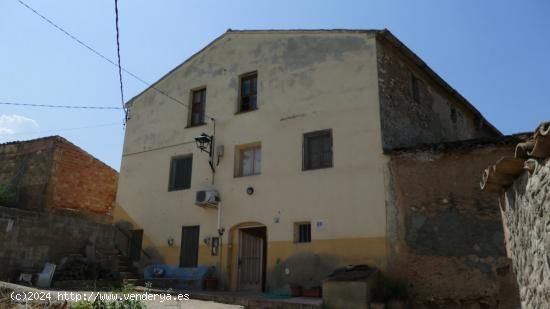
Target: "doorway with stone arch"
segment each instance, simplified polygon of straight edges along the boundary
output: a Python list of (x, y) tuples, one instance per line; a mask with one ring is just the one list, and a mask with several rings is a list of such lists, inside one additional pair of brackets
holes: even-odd
[(231, 251), (229, 255), (231, 259), (229, 265), (231, 265), (231, 289), (236, 291), (261, 292), (265, 290), (266, 265), (267, 257), (267, 227), (261, 223), (255, 222), (247, 222), (236, 225), (230, 229), (229, 239), (231, 246)]

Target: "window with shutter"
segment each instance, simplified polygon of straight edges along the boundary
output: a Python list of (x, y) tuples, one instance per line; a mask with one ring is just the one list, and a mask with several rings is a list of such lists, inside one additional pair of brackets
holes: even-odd
[(257, 72), (253, 72), (243, 75), (241, 78), (240, 98), (239, 105), (239, 112), (243, 112), (250, 111), (257, 109)]
[(308, 170), (332, 167), (333, 163), (332, 146), (332, 130), (323, 130), (321, 131), (312, 132), (304, 134), (303, 151), (303, 170)]
[(173, 191), (187, 189), (191, 187), (192, 161), (192, 156), (187, 156), (181, 157), (172, 158), (171, 162), (170, 171), (169, 187), (169, 191)]
[(189, 125), (191, 126), (195, 126), (199, 125), (204, 124), (204, 120), (206, 99), (206, 89), (194, 90), (192, 94), (191, 111), (191, 115)]

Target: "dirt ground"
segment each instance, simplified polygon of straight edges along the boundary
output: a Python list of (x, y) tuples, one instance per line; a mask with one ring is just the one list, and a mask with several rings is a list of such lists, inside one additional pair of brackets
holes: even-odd
[[(89, 300), (98, 295), (97, 292), (83, 291), (59, 291), (45, 290), (3, 282), (0, 282), (0, 309), (31, 308), (35, 308), (68, 309), (79, 299), (85, 298)], [(162, 299), (159, 294), (155, 299), (151, 298), (141, 301), (149, 308), (153, 308), (212, 309), (229, 309), (244, 308), (241, 306), (224, 304), (211, 301), (207, 301), (188, 299), (182, 295), (179, 300), (176, 295), (170, 295), (164, 294)], [(33, 298), (26, 303), (24, 299), (26, 297)], [(139, 295), (144, 293), (136, 292), (135, 295)]]

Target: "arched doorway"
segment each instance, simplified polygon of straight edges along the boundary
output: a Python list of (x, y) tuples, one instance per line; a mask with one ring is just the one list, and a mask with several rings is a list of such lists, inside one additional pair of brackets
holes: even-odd
[(233, 256), (232, 267), (232, 272), (234, 277), (233, 284), (233, 288), (239, 291), (262, 292), (265, 288), (266, 261), (267, 259), (267, 229), (265, 225), (255, 222), (248, 222), (237, 225), (231, 229), (230, 237), (233, 250), (231, 254)]

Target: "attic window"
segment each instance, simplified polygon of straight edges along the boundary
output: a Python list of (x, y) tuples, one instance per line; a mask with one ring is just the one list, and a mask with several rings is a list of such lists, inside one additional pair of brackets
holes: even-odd
[(253, 72), (245, 74), (241, 78), (240, 96), (239, 105), (239, 112), (243, 112), (255, 110), (257, 109), (257, 72)]
[(192, 91), (191, 114), (189, 126), (195, 126), (199, 125), (204, 124), (204, 120), (206, 97), (206, 88), (201, 89)]

